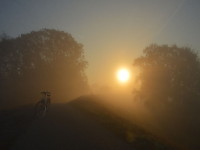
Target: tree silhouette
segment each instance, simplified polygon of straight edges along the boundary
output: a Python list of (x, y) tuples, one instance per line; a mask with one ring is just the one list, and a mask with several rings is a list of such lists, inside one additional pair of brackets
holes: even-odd
[(173, 107), (176, 109), (181, 107), (185, 112), (185, 108), (189, 108), (191, 105), (194, 109), (195, 104), (199, 104), (200, 92), (200, 63), (199, 58), (196, 52), (190, 48), (186, 47), (178, 47), (175, 45), (171, 46), (165, 45), (160, 46), (155, 44), (144, 49), (144, 55), (136, 59), (135, 60), (133, 65), (140, 68), (140, 73), (137, 80), (141, 82), (141, 86), (139, 90), (134, 90), (133, 93), (136, 97), (142, 98), (147, 104), (155, 109), (159, 107), (162, 109), (164, 108)]
[[(16, 38), (12, 38), (1, 40), (0, 45), (0, 79), (2, 92), (4, 97), (9, 96), (9, 93), (14, 93), (18, 98), (22, 97), (28, 101), (30, 101), (32, 95), (36, 95), (42, 90), (50, 90), (53, 94), (55, 100), (62, 101), (77, 96), (86, 91), (87, 87), (87, 79), (84, 72), (87, 66), (87, 61), (85, 61), (84, 54), (83, 45), (75, 41), (73, 37), (69, 34), (65, 32), (52, 29), (43, 29), (39, 31), (33, 31), (27, 34), (23, 34)], [(11, 95), (10, 99), (12, 102), (14, 98)]]

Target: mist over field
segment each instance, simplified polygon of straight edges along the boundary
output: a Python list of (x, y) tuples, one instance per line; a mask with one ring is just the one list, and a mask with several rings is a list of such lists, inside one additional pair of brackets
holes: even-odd
[(140, 70), (135, 77), (134, 81), (131, 86), (127, 84), (127, 87), (119, 87), (111, 90), (111, 88), (99, 88), (99, 92), (97, 92), (102, 98), (102, 103), (111, 110), (117, 114), (141, 126), (180, 148), (187, 149), (198, 149), (199, 145), (198, 141), (199, 137), (199, 130), (200, 120), (198, 116), (200, 104), (199, 99), (200, 94), (199, 90), (200, 84), (199, 78), (200, 68), (199, 55), (193, 50), (187, 47), (177, 47), (176, 45), (170, 46), (164, 45), (160, 46), (156, 45), (151, 45), (144, 49), (144, 55), (134, 60), (134, 66), (138, 66)]
[(0, 84), (1, 108), (2, 110), (20, 107), (28, 104), (34, 105), (40, 99), (39, 94), (44, 90), (52, 92), (52, 103), (67, 103), (81, 96), (88, 95), (88, 99), (91, 96), (96, 96), (100, 98), (94, 98), (90, 101), (95, 101), (116, 115), (134, 124), (136, 124), (174, 146), (179, 148), (192, 149), (198, 148), (199, 130), (200, 120), (198, 116), (200, 104), (199, 100), (200, 96), (200, 63), (198, 53), (188, 47), (179, 47), (175, 45), (170, 46), (166, 45), (159, 45), (153, 44), (147, 47), (143, 51), (143, 55), (135, 59), (132, 64), (133, 70), (130, 74), (130, 80), (126, 74), (113, 79), (110, 85), (99, 85), (97, 84), (89, 85), (85, 71), (88, 63), (85, 59), (83, 45), (75, 41), (71, 35), (62, 31), (51, 29), (44, 29), (32, 32), (27, 34), (23, 34), (15, 39), (2, 34), (0, 45), (0, 66), (1, 64), (0, 76), (1, 86)]
[(67, 149), (134, 150), (196, 150), (200, 149), (200, 66), (199, 44), (200, 34), (199, 25), (200, 1), (196, 0), (132, 0), (104, 0), (100, 1), (82, 0), (78, 1), (66, 0), (32, 1), (20, 0), (11, 1), (1, 0), (0, 5), (0, 138), (0, 149), (31, 149), (36, 150)]
[[(118, 92), (116, 95), (116, 93), (108, 94), (105, 90), (105, 93), (97, 94), (100, 98), (96, 101), (100, 104), (106, 107), (106, 108), (119, 116), (128, 120), (134, 124), (136, 124), (141, 127), (150, 132), (154, 135), (160, 138), (168, 143), (177, 147), (177, 149), (197, 149), (199, 146), (198, 138), (199, 140), (199, 130), (200, 120), (198, 116), (199, 112), (199, 106), (193, 106), (195, 110), (187, 111), (189, 110), (178, 110), (180, 109), (175, 110), (172, 108), (164, 108), (164, 105), (156, 104), (155, 110), (148, 106), (145, 102), (141, 100), (137, 100), (133, 98), (132, 94)], [(198, 105), (200, 104), (195, 104)]]

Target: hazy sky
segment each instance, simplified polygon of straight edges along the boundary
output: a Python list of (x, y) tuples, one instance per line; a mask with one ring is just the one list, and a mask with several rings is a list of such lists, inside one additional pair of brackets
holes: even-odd
[(96, 82), (101, 84), (108, 83), (113, 79), (115, 70), (122, 65), (130, 67), (133, 61), (133, 59), (141, 55), (143, 49), (151, 43), (166, 44), (176, 44), (182, 46), (190, 46), (195, 49), (200, 49), (200, 0), (97, 0), (15, 0), (0, 0), (0, 33), (4, 32), (11, 36), (15, 37), (23, 33), (27, 33), (33, 30), (38, 30), (42, 28), (52, 28), (71, 33), (76, 40), (84, 45), (86, 58), (89, 63), (87, 73), (90, 83), (94, 83)]

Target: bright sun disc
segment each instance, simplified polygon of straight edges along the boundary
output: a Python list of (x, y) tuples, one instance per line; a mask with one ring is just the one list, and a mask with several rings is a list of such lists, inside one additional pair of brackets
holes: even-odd
[(128, 81), (129, 79), (129, 75), (130, 77), (129, 71), (126, 69), (120, 69), (119, 71), (118, 69), (117, 75), (117, 79), (122, 83), (124, 83)]

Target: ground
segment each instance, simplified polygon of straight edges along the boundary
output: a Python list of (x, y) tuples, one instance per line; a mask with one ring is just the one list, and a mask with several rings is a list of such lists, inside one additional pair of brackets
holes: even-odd
[(0, 149), (24, 150), (27, 149), (31, 150), (50, 149), (66, 149), (75, 150), (84, 149), (91, 150), (89, 149), (102, 150), (130, 150), (128, 149), (137, 150), (167, 150), (172, 148), (163, 144), (151, 135), (138, 127), (130, 124), (122, 119), (112, 114), (104, 108), (95, 103), (89, 97), (83, 97), (66, 104), (52, 104), (49, 109), (45, 117), (40, 119), (34, 118), (34, 106), (26, 106), (13, 110), (1, 111), (0, 138)]

